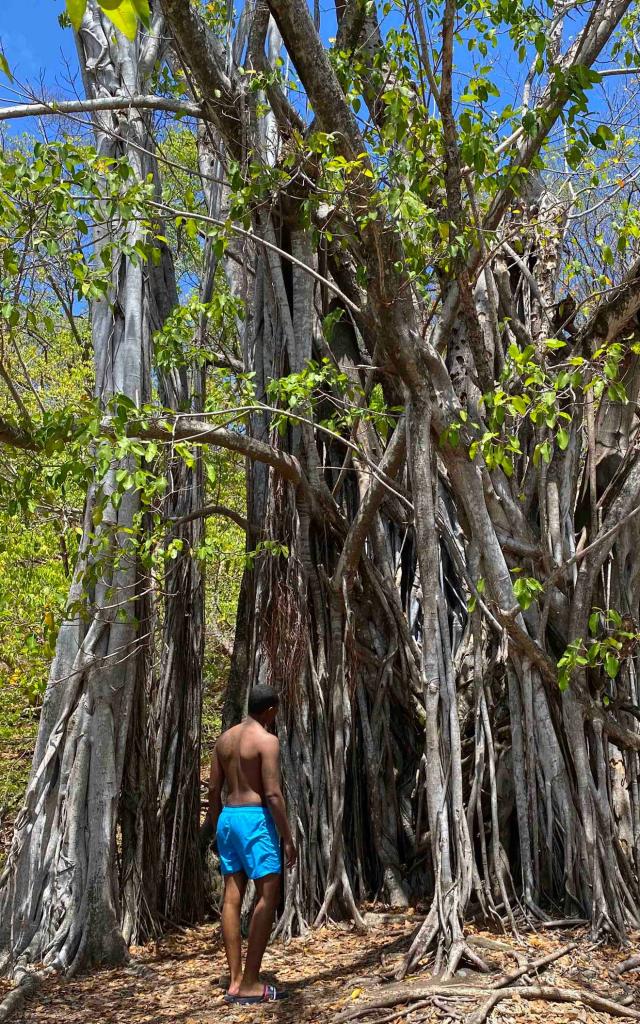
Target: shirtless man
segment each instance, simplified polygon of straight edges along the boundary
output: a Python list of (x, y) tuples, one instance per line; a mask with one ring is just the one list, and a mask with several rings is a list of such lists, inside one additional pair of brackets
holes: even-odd
[[(259, 983), (259, 971), (280, 897), (281, 861), (278, 832), (283, 841), (287, 867), (293, 867), (297, 857), (280, 786), (279, 740), (267, 731), (275, 721), (279, 699), (277, 692), (269, 686), (257, 686), (250, 692), (247, 716), (242, 723), (226, 731), (219, 737), (212, 755), (206, 827), (216, 830), (218, 854), (225, 883), (222, 917), (222, 931), (230, 973), (230, 983), (225, 999), (235, 1003), (254, 1003), (284, 998), (285, 994), (273, 986)], [(244, 973), (242, 969), (240, 913), (248, 877), (254, 880), (258, 897), (251, 920)], [(225, 782), (227, 789), (226, 805), (222, 807), (222, 789)]]

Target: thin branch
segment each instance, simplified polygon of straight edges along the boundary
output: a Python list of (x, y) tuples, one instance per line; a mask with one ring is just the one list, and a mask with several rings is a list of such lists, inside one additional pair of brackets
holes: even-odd
[(85, 100), (59, 101), (53, 100), (46, 102), (22, 104), (0, 108), (0, 121), (11, 120), (28, 117), (62, 115), (74, 113), (92, 113), (98, 111), (141, 109), (159, 110), (186, 115), (208, 121), (213, 120), (208, 113), (198, 104), (151, 95), (136, 95), (129, 97), (116, 96)]
[(360, 314), (361, 310), (337, 285), (291, 254), (258, 235), (253, 230), (241, 228), (236, 224), (205, 215), (186, 210), (177, 209), (166, 204), (149, 201), (149, 205), (174, 216), (209, 223), (233, 232), (251, 240), (276, 253), (299, 268), (325, 286), (335, 294), (356, 314)]
[[(214, 515), (221, 515), (233, 521), (242, 530), (247, 533), (251, 532), (252, 528), (248, 520), (238, 512), (226, 506), (217, 504), (212, 504), (179, 517), (172, 517), (168, 520), (174, 528), (191, 522), (200, 519), (207, 518)], [(257, 528), (253, 527), (254, 533)]]

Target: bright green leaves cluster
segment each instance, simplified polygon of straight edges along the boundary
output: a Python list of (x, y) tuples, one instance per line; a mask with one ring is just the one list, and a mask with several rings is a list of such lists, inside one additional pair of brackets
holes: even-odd
[[(138, 222), (148, 226), (146, 201), (153, 194), (150, 184), (137, 182), (127, 162), (100, 158), (93, 150), (67, 142), (35, 145), (30, 157), (16, 149), (4, 149), (0, 155), (0, 293), (2, 304), (0, 312), (10, 331), (35, 329), (33, 293), (43, 296), (42, 285), (48, 276), (71, 272), (77, 299), (82, 300), (103, 297), (109, 290), (114, 262), (123, 254), (133, 260), (144, 260), (157, 254), (152, 241), (130, 240), (126, 232), (114, 233), (111, 229), (115, 219)], [(110, 225), (101, 244), (92, 245), (91, 227), (102, 224)], [(23, 290), (32, 297), (29, 303), (22, 303)], [(41, 324), (49, 328), (45, 313)]]
[[(63, 611), (68, 583), (59, 555), (62, 523), (54, 520), (28, 531), (5, 510), (0, 515), (0, 662), (0, 690), (5, 685), (19, 689), (29, 703), (36, 703), (43, 692), (48, 663), (54, 652), (56, 638)], [(75, 548), (70, 544), (72, 557)]]
[[(623, 616), (614, 609), (606, 609), (594, 608), (589, 619), (589, 631), (593, 639), (586, 641), (577, 638), (569, 644), (558, 663), (558, 685), (561, 690), (567, 690), (574, 671), (585, 670), (604, 670), (608, 679), (612, 681), (616, 679), (624, 662), (634, 654), (640, 642), (640, 635), (633, 620), (627, 616)], [(605, 693), (602, 699), (606, 706), (610, 701), (610, 697)]]
[(482, 424), (471, 420), (466, 409), (460, 409), (440, 437), (440, 443), (457, 447), (462, 443), (472, 461), (480, 454), (489, 471), (500, 467), (509, 478), (514, 475), (516, 457), (523, 455), (520, 438), (523, 427), (529, 423), (537, 435), (531, 458), (535, 467), (552, 462), (554, 451), (565, 452), (571, 441), (571, 415), (568, 409), (573, 408), (578, 396), (592, 392), (597, 402), (605, 395), (609, 401), (626, 404), (628, 399), (621, 377), (623, 362), (629, 352), (640, 353), (640, 344), (632, 341), (610, 343), (597, 349), (589, 360), (580, 355), (568, 355), (562, 360), (558, 355), (567, 347), (565, 342), (549, 337), (544, 343), (548, 356), (555, 355), (553, 363), (539, 355), (532, 344), (521, 348), (514, 342), (509, 347), (503, 373), (495, 388), (481, 399), (485, 416)]
[(262, 555), (267, 557), (289, 559), (289, 549), (287, 545), (279, 541), (268, 539), (259, 541), (254, 548), (246, 553), (245, 560), (246, 567), (250, 569), (254, 567), (257, 558)]
[(319, 427), (334, 434), (349, 433), (357, 423), (366, 421), (372, 423), (384, 438), (401, 410), (388, 408), (384, 402), (380, 387), (374, 390), (368, 397), (355, 372), (347, 373), (325, 357), (321, 362), (309, 361), (304, 370), (281, 378), (270, 380), (267, 385), (267, 397), (280, 410), (273, 416), (273, 425), (282, 433), (301, 416), (312, 417)]
[[(154, 334), (155, 365), (163, 371), (184, 366), (205, 366), (210, 359), (212, 350), (218, 352), (233, 348), (237, 344), (238, 322), (244, 317), (244, 308), (240, 299), (232, 295), (225, 281), (220, 280), (209, 302), (204, 303), (192, 296), (184, 304), (175, 307), (167, 318), (161, 330)], [(202, 328), (207, 343), (202, 343), (200, 332)]]
[(577, 170), (583, 163), (590, 147), (603, 151), (607, 149), (609, 143), (615, 139), (614, 133), (608, 125), (601, 124), (594, 130), (580, 123), (570, 135), (570, 143), (565, 153), (565, 158), (569, 167), (573, 170)]
[[(123, 33), (130, 40), (134, 39), (139, 21), (148, 28), (150, 21), (150, 13), (149, 0), (98, 0), (98, 4), (117, 29)], [(66, 0), (66, 7), (69, 18), (76, 32), (80, 29), (87, 5), (87, 0)]]
[(513, 593), (521, 608), (526, 611), (541, 595), (544, 590), (543, 585), (536, 579), (532, 577), (518, 576), (513, 585)]

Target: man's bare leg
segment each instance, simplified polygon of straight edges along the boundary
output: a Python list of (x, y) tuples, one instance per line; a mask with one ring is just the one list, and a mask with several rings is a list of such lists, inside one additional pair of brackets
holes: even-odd
[(248, 945), (244, 972), (240, 988), (240, 995), (262, 995), (264, 987), (259, 980), (259, 972), (264, 952), (268, 942), (280, 897), (280, 874), (271, 874), (255, 881), (258, 899), (254, 909), (249, 930)]
[(242, 870), (225, 876), (224, 900), (221, 920), (223, 937), (230, 974), (229, 994), (234, 995), (238, 994), (242, 978), (241, 937), (241, 907), (247, 883), (247, 877)]

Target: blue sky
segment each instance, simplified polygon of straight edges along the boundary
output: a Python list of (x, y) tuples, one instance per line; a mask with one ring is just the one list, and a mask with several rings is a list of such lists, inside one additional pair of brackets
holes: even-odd
[[(41, 79), (52, 91), (67, 92), (68, 86), (65, 82), (66, 68), (63, 56), (75, 71), (75, 49), (71, 32), (60, 27), (58, 23), (58, 16), (64, 9), (64, 0), (2, 0), (0, 8), (0, 41), (4, 52), (17, 79), (21, 82), (27, 81), (36, 88)], [(3, 78), (0, 88), (0, 95), (7, 98), (11, 95), (5, 87), (7, 80)]]

